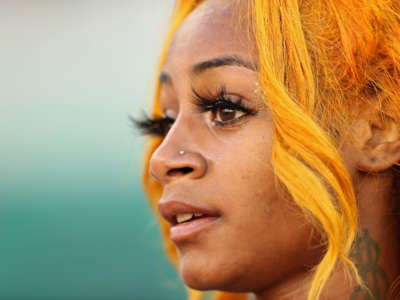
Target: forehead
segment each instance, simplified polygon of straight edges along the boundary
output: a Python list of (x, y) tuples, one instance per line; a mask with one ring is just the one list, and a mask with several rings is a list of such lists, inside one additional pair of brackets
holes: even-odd
[(167, 54), (165, 68), (172, 66), (179, 66), (183, 67), (184, 62), (191, 62), (204, 61), (208, 59), (229, 54), (230, 55), (238, 55), (247, 59), (253, 61), (255, 57), (254, 52), (254, 42), (251, 36), (246, 16), (247, 8), (246, 1), (207, 0), (195, 9), (183, 22), (176, 32), (172, 40)]

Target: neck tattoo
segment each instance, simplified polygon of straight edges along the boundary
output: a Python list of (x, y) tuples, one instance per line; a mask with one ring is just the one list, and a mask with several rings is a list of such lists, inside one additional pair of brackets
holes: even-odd
[(360, 235), (356, 239), (350, 256), (355, 263), (361, 277), (369, 288), (370, 292), (358, 285), (353, 291), (350, 297), (351, 300), (381, 300), (386, 299), (389, 287), (388, 279), (383, 269), (378, 264), (380, 253), (380, 249), (377, 242), (371, 238), (367, 229), (364, 229)]

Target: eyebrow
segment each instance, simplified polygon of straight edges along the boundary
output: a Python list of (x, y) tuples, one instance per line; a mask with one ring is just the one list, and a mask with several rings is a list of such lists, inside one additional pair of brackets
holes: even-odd
[(230, 56), (227, 56), (219, 57), (208, 60), (201, 62), (195, 64), (192, 69), (192, 72), (197, 75), (209, 69), (214, 68), (225, 66), (231, 66), (233, 65), (247, 68), (253, 71), (255, 71), (258, 69), (252, 63), (234, 55)]
[[(192, 74), (198, 75), (210, 69), (215, 68), (226, 66), (236, 66), (243, 67), (249, 69), (253, 71), (257, 71), (257, 67), (252, 63), (232, 54), (231, 56), (226, 56), (218, 57), (208, 60), (203, 61), (195, 64), (192, 68)], [(160, 83), (166, 83), (171, 84), (172, 80), (171, 76), (165, 71), (161, 71), (159, 78)]]

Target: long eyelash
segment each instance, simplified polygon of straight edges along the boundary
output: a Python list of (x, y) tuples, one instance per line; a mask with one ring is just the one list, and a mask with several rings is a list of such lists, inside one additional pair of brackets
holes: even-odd
[[(226, 95), (226, 90), (224, 86), (222, 86), (217, 93), (217, 97), (211, 97), (209, 98), (202, 96), (193, 88), (192, 89), (194, 97), (194, 104), (199, 108), (200, 112), (205, 112), (210, 111), (214, 112), (220, 109), (228, 109), (245, 112), (247, 114), (255, 116), (256, 112), (250, 110), (243, 106), (241, 98), (236, 104), (230, 100)], [(150, 135), (154, 136), (165, 137), (169, 129), (175, 120), (169, 117), (157, 117), (151, 118), (144, 113), (142, 119), (137, 119), (129, 115), (129, 119), (135, 129), (139, 130), (142, 135)], [(225, 125), (219, 124), (220, 127)]]
[(141, 119), (137, 119), (129, 115), (129, 119), (135, 128), (140, 131), (141, 135), (148, 135), (164, 137), (167, 133), (170, 127), (174, 123), (174, 119), (167, 117), (157, 117), (151, 118), (145, 114)]
[(200, 112), (205, 112), (210, 111), (214, 112), (219, 109), (230, 109), (244, 112), (248, 114), (254, 114), (256, 113), (246, 108), (242, 103), (242, 99), (235, 103), (230, 100), (226, 95), (226, 90), (224, 86), (222, 86), (217, 93), (217, 97), (210, 97), (210, 98), (202, 96), (192, 87), (192, 91), (194, 96), (194, 104), (199, 108)]

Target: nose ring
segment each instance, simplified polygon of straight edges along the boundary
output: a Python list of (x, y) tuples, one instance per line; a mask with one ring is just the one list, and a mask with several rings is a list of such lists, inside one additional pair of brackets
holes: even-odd
[(186, 151), (180, 150), (179, 153), (179, 155), (183, 155), (185, 152)]

